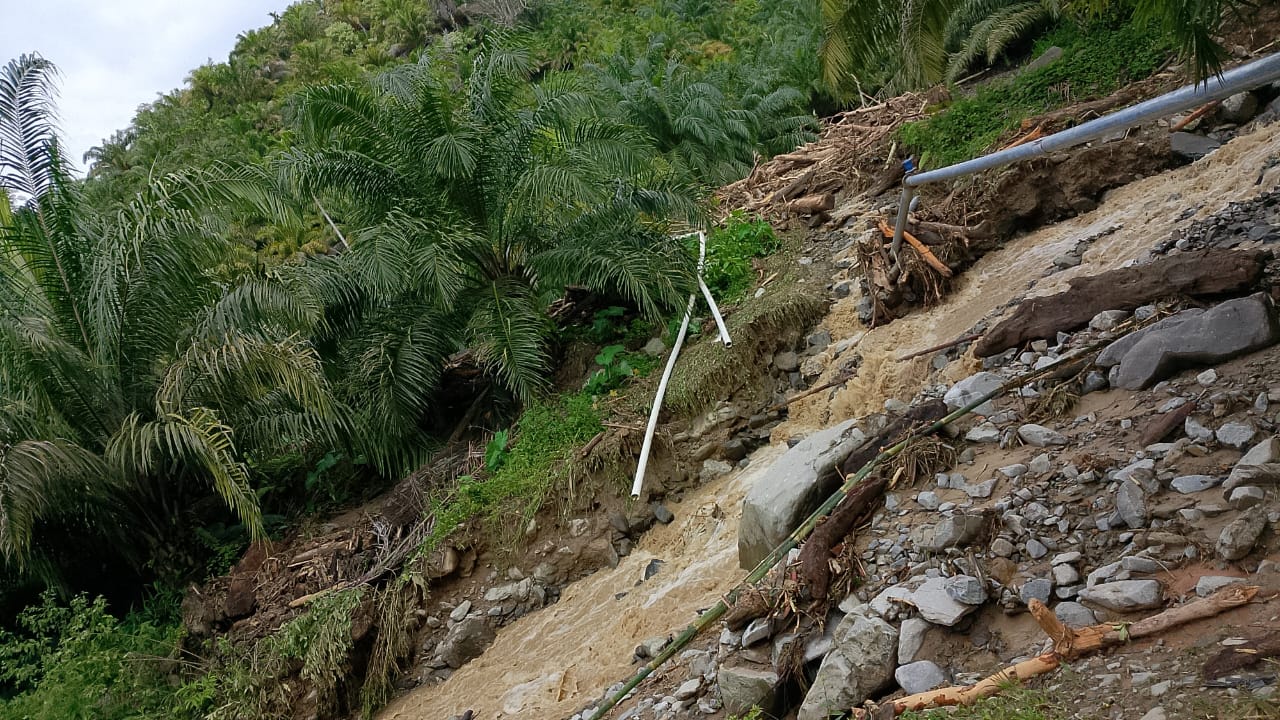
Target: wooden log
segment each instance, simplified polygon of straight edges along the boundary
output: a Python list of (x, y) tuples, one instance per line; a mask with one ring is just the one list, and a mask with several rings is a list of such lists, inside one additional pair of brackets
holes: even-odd
[(1172, 134), (1182, 130), (1196, 120), (1202, 117), (1215, 109), (1220, 105), (1220, 101), (1214, 100), (1203, 105), (1188, 115), (1182, 120), (1175, 124), (1170, 126), (1168, 132)]
[(1116, 269), (1094, 276), (1073, 278), (1067, 291), (1050, 296), (1032, 298), (1022, 302), (1013, 313), (985, 334), (975, 347), (976, 356), (989, 357), (1035, 339), (1054, 338), (1059, 331), (1067, 331), (1083, 326), (1099, 312), (1112, 309), (1131, 310), (1160, 298), (1172, 295), (1209, 296), (1245, 290), (1255, 285), (1261, 275), (1266, 256), (1262, 250), (1208, 250), (1163, 257), (1148, 264)]
[[(996, 695), (1011, 684), (1021, 682), (1056, 669), (1061, 663), (1053, 653), (1047, 653), (1007, 667), (970, 686), (955, 686), (919, 693), (886, 703), (874, 716), (877, 720), (882, 717), (890, 718), (908, 711), (918, 712), (929, 708), (972, 705), (980, 699)], [(854, 709), (853, 717), (863, 720), (874, 717), (864, 709)]]
[[(953, 276), (953, 271), (935, 255), (928, 247), (909, 232), (904, 231), (903, 237), (920, 255), (925, 262), (945, 277), (949, 278)], [(878, 222), (882, 233), (887, 237), (893, 237), (894, 232), (882, 218)]]
[(1143, 447), (1162, 441), (1176, 430), (1181, 429), (1187, 417), (1194, 411), (1196, 406), (1196, 402), (1189, 402), (1171, 411), (1160, 415), (1159, 415), (1147, 424), (1141, 437), (1141, 443)]
[(808, 195), (790, 202), (787, 206), (787, 210), (800, 214), (813, 214), (830, 211), (834, 208), (834, 196), (828, 193)]
[(784, 187), (772, 193), (762, 201), (760, 205), (769, 205), (784, 202), (790, 199), (804, 194), (812, 180), (816, 175), (817, 169), (816, 165), (810, 167)]
[(924, 355), (943, 350), (949, 349), (955, 346), (978, 339), (982, 335), (978, 334), (972, 334), (963, 336), (954, 340), (950, 341), (908, 354), (897, 358), (898, 362), (906, 361)]

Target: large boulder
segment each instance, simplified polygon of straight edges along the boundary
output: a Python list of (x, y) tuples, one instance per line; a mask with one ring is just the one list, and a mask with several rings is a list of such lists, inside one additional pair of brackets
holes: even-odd
[(1186, 318), (1181, 322), (1152, 329), (1145, 333), (1124, 352), (1114, 377), (1114, 385), (1131, 390), (1143, 389), (1185, 367), (1199, 365), (1212, 365), (1273, 344), (1280, 339), (1280, 327), (1277, 323), (1272, 303), (1266, 293), (1257, 294), (1224, 302), (1202, 313)]
[[(999, 389), (1006, 381), (1003, 377), (989, 372), (980, 372), (958, 382), (946, 392), (943, 399), (947, 406), (954, 411), (975, 402), (982, 397)], [(976, 407), (974, 412), (980, 415), (991, 415), (997, 412), (993, 400), (989, 400)]]
[(495, 631), (483, 617), (467, 617), (451, 627), (446, 637), (440, 644), (437, 654), (439, 660), (451, 668), (456, 669), (483, 653), (495, 638)]
[(889, 686), (894, 680), (898, 640), (898, 631), (890, 624), (877, 616), (869, 605), (861, 605), (843, 618), (833, 634), (834, 648), (824, 659), (797, 715), (797, 720), (824, 720), (830, 715), (839, 715), (862, 704), (866, 699)]
[(744, 499), (738, 539), (739, 561), (743, 568), (752, 569), (790, 534), (825, 499), (839, 487), (840, 480), (836, 471), (837, 465), (866, 439), (854, 425), (855, 420), (848, 420), (838, 425), (809, 435), (779, 458), (756, 480)]
[(746, 715), (754, 705), (760, 707), (770, 713), (776, 704), (776, 695), (780, 680), (779, 675), (770, 668), (760, 668), (747, 665), (730, 664), (720, 667), (717, 676), (721, 701), (728, 715)]

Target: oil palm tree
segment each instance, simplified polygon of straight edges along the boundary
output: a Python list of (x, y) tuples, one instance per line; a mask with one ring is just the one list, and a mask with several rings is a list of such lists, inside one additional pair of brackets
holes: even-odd
[(535, 87), (527, 83), (532, 67), (525, 53), (489, 45), (483, 47), (465, 79), (450, 70), (450, 60), (433, 54), (364, 83), (307, 88), (298, 95), (296, 109), (299, 147), (276, 158), (277, 173), (300, 197), (318, 197), (341, 222), (350, 249), (312, 264), (313, 277), (326, 302), (329, 337), (347, 398), (357, 409), (366, 455), (384, 472), (414, 466), (426, 441), (419, 428), (448, 355), (466, 348), (497, 383), (524, 401), (548, 388), (550, 320), (546, 308), (573, 285), (626, 299), (654, 319), (683, 295), (690, 283), (689, 255), (665, 233), (669, 217), (696, 218), (697, 209), (683, 190), (656, 168), (651, 147), (630, 127), (589, 113), (589, 96), (567, 76), (547, 78)]
[(231, 262), (234, 250), (179, 182), (152, 183), (129, 204), (98, 211), (85, 202), (63, 164), (54, 122), (53, 65), (38, 56), (24, 55), (0, 70), (0, 183), (20, 206), (0, 205), (0, 503), (0, 563), (49, 576), (81, 566), (88, 559), (144, 563), (185, 533), (213, 499), (255, 535), (262, 533), (262, 519), (245, 460), (314, 441), (334, 442), (341, 415), (329, 395), (318, 356), (306, 339), (321, 311), (288, 277), (245, 274)]

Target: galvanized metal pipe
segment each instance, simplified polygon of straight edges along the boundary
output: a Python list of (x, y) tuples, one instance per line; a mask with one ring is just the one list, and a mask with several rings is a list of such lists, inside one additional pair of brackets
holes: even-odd
[(911, 175), (905, 178), (892, 246), (893, 256), (896, 263), (906, 224), (909, 205), (917, 188), (926, 184), (950, 180), (1061, 150), (1213, 101), (1280, 79), (1280, 52), (1235, 68), (1224, 73), (1071, 128), (1028, 143), (943, 168)]

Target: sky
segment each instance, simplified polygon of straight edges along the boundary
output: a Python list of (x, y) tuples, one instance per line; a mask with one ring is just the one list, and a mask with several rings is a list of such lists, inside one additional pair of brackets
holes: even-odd
[(270, 24), (269, 12), (283, 10), (291, 0), (0, 0), (0, 64), (27, 52), (37, 52), (55, 64), (61, 72), (59, 104), (61, 125), (68, 156), (83, 173), (81, 158), (85, 151), (129, 124), (139, 106), (183, 85), (189, 71), (211, 60), (225, 61), (240, 32)]

